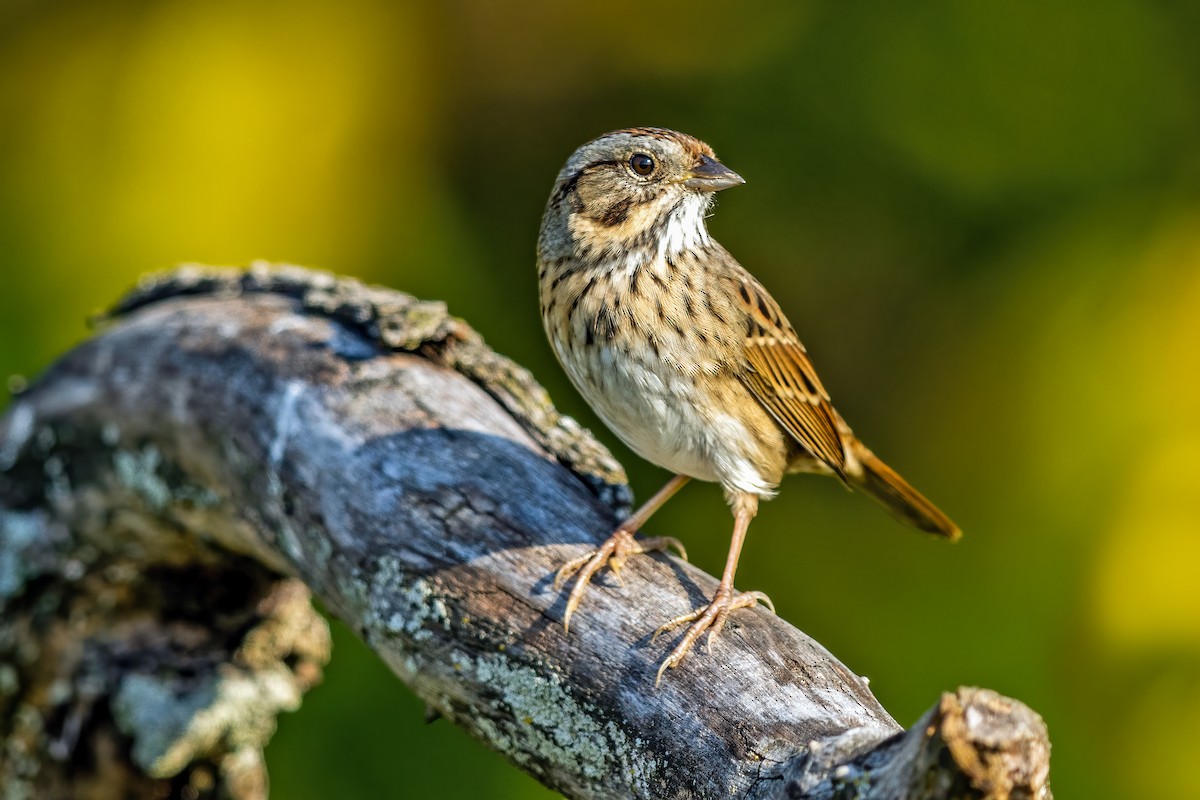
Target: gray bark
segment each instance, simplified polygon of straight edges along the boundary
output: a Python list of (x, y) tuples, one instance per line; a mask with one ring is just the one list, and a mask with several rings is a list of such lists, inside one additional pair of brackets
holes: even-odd
[(716, 586), (713, 577), (665, 555), (632, 559), (619, 589), (600, 579), (565, 636), (561, 624), (564, 596), (550, 586), (555, 567), (604, 538), (631, 501), (621, 468), (592, 437), (558, 412), (526, 371), (494, 353), (443, 305), (297, 268), (258, 265), (247, 272), (186, 268), (145, 283), (122, 301), (100, 334), (74, 349), (14, 401), (0, 421), (0, 789), (1, 797), (265, 797), (262, 750), (280, 710), (296, 708), (328, 658), (328, 631), (309, 603), (310, 592), (350, 625), (427, 704), (545, 783), (572, 798), (1046, 798), (1049, 746), (1041, 719), (1020, 703), (977, 688), (947, 693), (907, 733), (886, 713), (861, 679), (803, 633), (763, 609), (738, 611), (711, 652), (693, 655), (654, 689), (654, 673), (668, 643), (648, 641), (657, 621), (689, 610)]

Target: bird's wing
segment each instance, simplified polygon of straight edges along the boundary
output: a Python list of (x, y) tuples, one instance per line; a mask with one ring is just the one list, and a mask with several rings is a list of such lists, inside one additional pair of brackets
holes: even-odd
[(741, 276), (737, 294), (743, 305), (748, 321), (744, 353), (748, 368), (740, 378), (758, 401), (791, 436), (813, 455), (843, 477), (846, 461), (843, 437), (829, 396), (820, 381), (803, 345), (775, 301), (757, 281), (746, 273)]

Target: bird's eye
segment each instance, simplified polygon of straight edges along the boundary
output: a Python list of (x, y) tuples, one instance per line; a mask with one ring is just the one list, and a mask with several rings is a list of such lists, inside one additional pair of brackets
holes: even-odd
[(636, 153), (630, 159), (629, 164), (631, 169), (637, 174), (641, 176), (647, 176), (651, 174), (655, 167), (655, 162), (653, 158), (643, 153)]

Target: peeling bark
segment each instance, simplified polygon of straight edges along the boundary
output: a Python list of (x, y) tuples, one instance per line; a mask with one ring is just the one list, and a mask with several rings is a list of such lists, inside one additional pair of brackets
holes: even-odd
[(689, 610), (716, 586), (713, 577), (670, 557), (631, 560), (620, 590), (596, 587), (568, 637), (560, 626), (564, 598), (550, 587), (553, 568), (605, 537), (631, 500), (620, 465), (576, 423), (560, 415), (526, 371), (494, 353), (443, 305), (293, 267), (257, 266), (246, 272), (189, 267), (147, 282), (120, 303), (102, 333), (72, 351), (15, 401), (0, 421), (0, 785), (3, 797), (266, 797), (262, 752), (280, 710), (296, 708), (328, 658), (328, 633), (309, 603), (310, 592), (357, 632), (424, 701), (548, 785), (573, 798), (1047, 798), (1048, 743), (1041, 719), (1022, 704), (976, 688), (949, 693), (906, 734), (858, 677), (806, 635), (761, 609), (738, 612), (711, 656), (691, 658), (654, 692), (654, 674), (665, 644), (651, 643), (646, 622)]

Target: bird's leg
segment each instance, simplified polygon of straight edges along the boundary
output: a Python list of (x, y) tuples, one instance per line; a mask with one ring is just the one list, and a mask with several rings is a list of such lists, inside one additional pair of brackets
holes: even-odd
[(579, 604), (587, 586), (594, 574), (607, 565), (618, 578), (625, 561), (631, 555), (674, 548), (687, 560), (686, 552), (681, 542), (673, 537), (655, 537), (638, 541), (633, 537), (655, 512), (689, 480), (688, 476), (676, 475), (670, 481), (618, 527), (604, 543), (590, 553), (564, 564), (556, 573), (554, 587), (556, 592), (569, 577), (578, 573), (567, 601), (563, 620), (564, 630), (569, 630), (569, 621)]
[(679, 643), (661, 664), (657, 672), (655, 684), (657, 688), (666, 669), (675, 667), (680, 663), (701, 636), (707, 631), (709, 642), (720, 633), (730, 612), (738, 608), (751, 607), (762, 601), (774, 612), (773, 602), (764, 593), (755, 591), (734, 595), (733, 583), (740, 554), (750, 522), (757, 510), (758, 499), (756, 495), (741, 493), (732, 498), (735, 522), (730, 548), (722, 578), (712, 601), (706, 606), (671, 620), (658, 628), (652, 638), (687, 623), (692, 623)]

